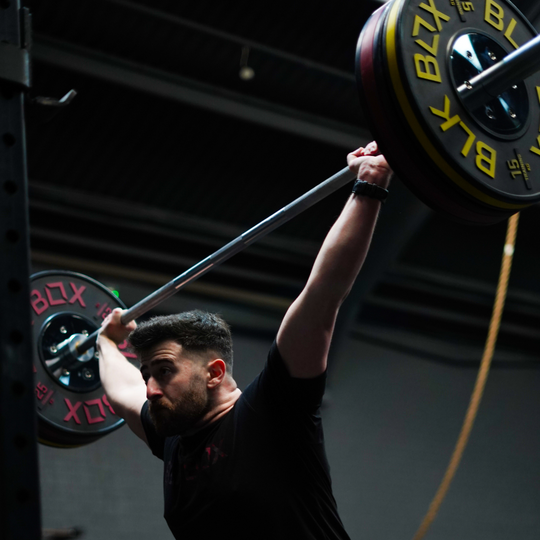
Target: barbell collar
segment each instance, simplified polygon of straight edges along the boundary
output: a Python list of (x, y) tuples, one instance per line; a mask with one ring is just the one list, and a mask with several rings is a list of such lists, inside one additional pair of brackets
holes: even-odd
[(490, 101), (512, 86), (523, 81), (540, 70), (540, 35), (539, 35), (505, 57), (501, 61), (460, 85), (457, 89), (460, 98), (465, 106), (470, 110), (474, 110)]

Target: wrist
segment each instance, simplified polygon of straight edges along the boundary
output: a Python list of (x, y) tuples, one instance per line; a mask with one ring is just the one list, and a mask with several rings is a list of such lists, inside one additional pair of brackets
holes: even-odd
[(388, 190), (376, 184), (368, 182), (361, 180), (356, 180), (353, 186), (352, 192), (354, 196), (362, 196), (377, 200), (384, 203), (388, 195)]
[(103, 333), (99, 333), (98, 336), (97, 342), (98, 346), (107, 345), (111, 346), (111, 347), (115, 348), (125, 340), (119, 341)]

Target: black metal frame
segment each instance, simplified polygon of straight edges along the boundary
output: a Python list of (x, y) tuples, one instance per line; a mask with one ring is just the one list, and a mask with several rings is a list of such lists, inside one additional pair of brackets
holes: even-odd
[(0, 259), (0, 492), (2, 503), (0, 507), (0, 536), (4, 539), (41, 539), (41, 517), (40, 512), (36, 417), (32, 360), (32, 343), (29, 298), (29, 264), (28, 201), (24, 117), (24, 94), (29, 85), (28, 33), (29, 13), (20, 7), (20, 0), (0, 0), (0, 56), (3, 60), (0, 66), (0, 218), (1, 222)]

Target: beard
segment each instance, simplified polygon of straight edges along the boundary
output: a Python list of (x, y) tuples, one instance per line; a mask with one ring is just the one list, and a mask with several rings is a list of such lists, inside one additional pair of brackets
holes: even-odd
[(150, 417), (158, 435), (165, 437), (182, 434), (194, 426), (210, 409), (208, 396), (204, 379), (198, 375), (194, 375), (190, 382), (189, 386), (180, 399), (168, 402), (161, 400), (149, 403), (149, 409)]

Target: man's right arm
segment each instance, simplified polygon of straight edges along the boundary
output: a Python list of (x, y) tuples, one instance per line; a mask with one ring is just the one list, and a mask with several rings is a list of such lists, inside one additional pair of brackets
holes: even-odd
[(99, 362), (100, 378), (108, 399), (117, 414), (126, 421), (131, 430), (148, 445), (140, 416), (142, 408), (146, 400), (146, 386), (139, 370), (127, 360), (118, 349), (118, 344), (122, 343), (136, 326), (134, 322), (124, 325), (120, 321), (122, 310), (116, 309), (104, 320), (97, 342), (99, 354)]

